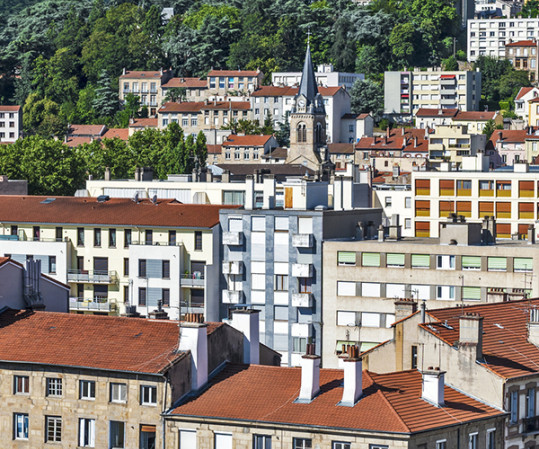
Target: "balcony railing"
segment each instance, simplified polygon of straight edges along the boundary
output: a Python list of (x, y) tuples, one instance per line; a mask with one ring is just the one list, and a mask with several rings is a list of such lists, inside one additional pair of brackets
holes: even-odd
[(292, 306), (295, 307), (312, 307), (312, 295), (309, 293), (294, 293), (296, 294), (292, 294)]
[(225, 304), (239, 304), (241, 301), (243, 297), (243, 292), (239, 291), (223, 290), (222, 293), (222, 302)]
[(180, 283), (181, 287), (204, 287), (204, 274), (200, 272), (196, 272), (192, 273), (186, 273), (181, 276)]
[(68, 282), (81, 283), (113, 284), (118, 283), (118, 277), (116, 271), (99, 271), (89, 270), (69, 269), (68, 272)]
[(235, 232), (231, 231), (233, 232), (223, 232), (223, 244), (231, 246), (235, 246), (242, 245), (243, 243), (243, 232)]
[(70, 310), (85, 311), (83, 310), (92, 311), (101, 311), (110, 312), (116, 310), (116, 304), (109, 301), (108, 298), (98, 297), (92, 299), (76, 297), (70, 297), (69, 306)]
[(313, 245), (313, 235), (311, 234), (293, 234), (292, 239), (292, 246), (298, 248), (311, 248)]

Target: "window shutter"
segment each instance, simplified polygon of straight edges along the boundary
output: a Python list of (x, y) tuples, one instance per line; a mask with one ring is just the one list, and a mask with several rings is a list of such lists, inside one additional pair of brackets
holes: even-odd
[(379, 267), (380, 265), (380, 254), (378, 253), (362, 253), (362, 266), (369, 267)]
[(430, 266), (430, 255), (416, 254), (412, 254), (412, 258), (411, 259), (412, 263), (412, 267), (427, 268), (431, 267)]
[(493, 213), (494, 209), (494, 203), (492, 202), (479, 202), (479, 210), (480, 214), (483, 213)]
[(496, 204), (496, 208), (497, 212), (511, 212), (511, 203), (507, 202), (499, 202), (497, 203)]
[(338, 252), (338, 263), (340, 264), (351, 265), (355, 265), (356, 263), (356, 253), (354, 252)]
[(389, 253), (386, 256), (386, 262), (387, 266), (404, 266), (405, 262), (405, 255), (403, 254)]
[(471, 202), (469, 201), (458, 201), (457, 204), (457, 212), (471, 212)]
[(440, 180), (439, 185), (440, 189), (454, 189), (454, 180)]
[(448, 211), (452, 212), (453, 210), (453, 202), (451, 201), (440, 201), (439, 204), (439, 210), (442, 211)]
[(479, 256), (462, 256), (462, 268), (465, 269), (480, 269), (481, 267), (481, 257)]
[(491, 271), (491, 270), (496, 271), (506, 271), (507, 267), (507, 262), (506, 258), (502, 257), (488, 257), (488, 270)]
[(534, 203), (519, 203), (519, 212), (534, 212)]
[(419, 179), (417, 180), (416, 181), (416, 189), (420, 188), (421, 189), (429, 189), (430, 187), (430, 180), (428, 179)]
[(533, 259), (531, 258), (514, 258), (514, 264), (513, 262), (514, 271), (522, 271), (529, 272), (533, 271)]
[(463, 287), (462, 294), (463, 299), (472, 300), (480, 300), (481, 298), (481, 288), (479, 287)]
[(354, 282), (350, 282), (338, 281), (337, 284), (337, 295), (340, 296), (356, 296), (356, 283)]
[(158, 259), (147, 259), (146, 266), (146, 277), (151, 278), (162, 278), (162, 260)]

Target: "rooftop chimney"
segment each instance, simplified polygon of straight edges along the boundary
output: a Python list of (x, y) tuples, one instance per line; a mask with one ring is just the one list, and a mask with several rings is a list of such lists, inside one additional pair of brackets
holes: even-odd
[(422, 299), (420, 308), (421, 310), (421, 323), (425, 323), (426, 321), (426, 301)]
[(245, 210), (252, 210), (254, 206), (254, 180), (253, 175), (247, 175), (245, 179), (245, 207), (244, 205)]
[(109, 167), (105, 167), (104, 178), (105, 181), (110, 181), (111, 177), (111, 172)]
[(208, 357), (207, 334), (207, 325), (203, 323), (197, 323), (194, 318), (192, 322), (180, 322), (179, 351), (191, 351), (191, 387), (194, 391), (200, 388), (207, 382), (208, 376)]
[(528, 244), (535, 244), (535, 229), (533, 224), (530, 224), (528, 227), (528, 238), (527, 240)]
[(238, 309), (233, 311), (231, 325), (236, 329), (240, 331), (244, 334), (243, 343), (243, 363), (248, 364), (259, 364), (259, 311), (252, 309)]
[(385, 238), (385, 229), (383, 225), (381, 223), (378, 228), (378, 241), (380, 242), (384, 242)]
[(344, 359), (344, 386), (342, 399), (339, 405), (353, 407), (361, 397), (362, 393), (362, 360), (359, 354), (359, 349), (358, 345), (348, 346), (348, 357)]
[(430, 367), (427, 371), (422, 371), (422, 399), (423, 399), (439, 407), (444, 406), (444, 371), (440, 371), (439, 368), (434, 368)]
[(412, 298), (400, 298), (394, 302), (395, 308), (395, 321), (398, 321), (409, 316), (410, 315), (416, 312), (417, 308), (417, 302)]
[(482, 360), (482, 345), (483, 323), (483, 318), (478, 314), (469, 312), (459, 317), (459, 348), (464, 350), (466, 349), (475, 350), (475, 360)]
[(306, 353), (301, 360), (301, 385), (299, 397), (295, 401), (299, 403), (310, 403), (319, 392), (320, 390), (320, 357), (315, 354), (315, 347), (313, 343), (307, 344)]
[(528, 339), (529, 343), (539, 346), (539, 309), (530, 309), (530, 316), (528, 332)]

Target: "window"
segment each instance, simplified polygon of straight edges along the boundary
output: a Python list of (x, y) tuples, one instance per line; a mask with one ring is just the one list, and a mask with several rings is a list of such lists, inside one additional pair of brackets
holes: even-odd
[(142, 405), (156, 405), (157, 401), (157, 387), (153, 386), (142, 385), (141, 387), (140, 394), (141, 394), (140, 401)]
[(48, 272), (51, 274), (55, 274), (56, 272), (56, 256), (49, 256), (49, 263)]
[(472, 433), (474, 434), (469, 434), (469, 436), (468, 449), (477, 449), (478, 447), (477, 442), (478, 444), (478, 433)]
[(147, 274), (146, 273), (146, 269), (147, 263), (146, 259), (139, 259), (139, 270), (138, 277), (143, 278), (145, 278)]
[(271, 436), (265, 435), (253, 435), (253, 449), (271, 449)]
[(110, 386), (110, 401), (113, 402), (118, 402), (123, 403), (127, 402), (127, 388), (126, 384), (122, 383), (111, 383)]
[(129, 258), (124, 258), (123, 263), (123, 274), (124, 276), (128, 276), (129, 274)]
[(45, 416), (46, 426), (46, 442), (61, 442), (62, 424), (62, 418), (57, 416)]
[(455, 298), (455, 287), (453, 286), (438, 286), (437, 289), (437, 300), (454, 300)]
[(312, 285), (311, 278), (298, 278), (299, 286), (298, 291), (303, 294), (304, 293), (312, 293)]
[(48, 378), (46, 379), (46, 383), (47, 389), (46, 387), (47, 396), (52, 397), (61, 397), (62, 395), (62, 379), (60, 378)]
[(169, 307), (170, 305), (170, 290), (168, 289), (162, 289), (162, 303), (163, 307)]
[(465, 270), (480, 270), (481, 268), (481, 257), (479, 256), (462, 256), (462, 269)]
[(170, 260), (162, 260), (162, 278), (165, 279), (169, 279), (170, 277)]
[(364, 252), (366, 253), (362, 253), (362, 266), (369, 267), (379, 267), (380, 265), (380, 253), (368, 253)]
[(145, 233), (145, 245), (153, 245), (153, 231), (151, 230), (146, 230)]
[(487, 431), (487, 436), (486, 441), (487, 439), (487, 449), (495, 449), (496, 446), (495, 429), (490, 429), (488, 430)]
[(16, 225), (11, 225), (10, 235), (18, 235), (18, 226)]
[(125, 423), (116, 421), (110, 421), (110, 447), (116, 449), (120, 449), (125, 447)]
[(84, 380), (80, 380), (79, 389), (80, 387), (79, 398), (82, 399), (95, 399), (95, 381)]
[(385, 197), (385, 207), (391, 207), (392, 205), (392, 197), (388, 196), (389, 197)]
[(99, 228), (94, 228), (94, 246), (96, 247), (100, 247), (101, 245), (101, 229)]
[(132, 242), (132, 230), (130, 229), (125, 229), (124, 232), (124, 247), (126, 248), (130, 246)]
[(146, 306), (146, 302), (147, 292), (146, 288), (139, 288), (139, 306)]
[(112, 228), (110, 229), (109, 230), (109, 247), (116, 247), (116, 229)]
[(447, 441), (445, 440), (439, 440), (441, 441), (436, 441), (436, 449), (446, 449), (446, 445)]
[(293, 449), (311, 449), (312, 447), (312, 441), (311, 439), (299, 438), (293, 438)]
[(179, 430), (179, 449), (195, 449), (197, 448), (196, 437), (196, 431), (192, 430)]
[(28, 394), (29, 392), (29, 376), (20, 376), (16, 375), (15, 377), (14, 375), (14, 394)]
[(488, 271), (507, 271), (507, 259), (503, 257), (488, 257)]
[(176, 231), (174, 230), (169, 230), (168, 235), (168, 244), (172, 246), (175, 246), (176, 244)]
[(405, 208), (411, 208), (412, 201), (411, 197), (405, 197)]
[(293, 352), (305, 354), (306, 350), (307, 338), (299, 337), (293, 337)]
[(337, 295), (340, 296), (356, 296), (356, 283), (352, 282), (338, 281), (337, 284)]
[(216, 432), (214, 435), (214, 449), (232, 449), (232, 434), (218, 433)]
[(83, 418), (79, 418), (79, 447), (95, 447), (95, 419)]
[(288, 275), (281, 275), (277, 274), (279, 275), (275, 275), (275, 290), (278, 291), (288, 291)]
[(354, 252), (347, 252), (339, 251), (337, 255), (338, 265), (345, 266), (355, 266), (356, 264), (356, 253)]
[(412, 268), (429, 268), (430, 266), (430, 256), (427, 254), (412, 254), (411, 258), (411, 262)]
[(332, 442), (332, 449), (350, 449), (351, 447), (351, 443), (345, 442)]
[(411, 369), (417, 369), (418, 353), (418, 347), (414, 345), (412, 345), (411, 348)]
[(55, 237), (56, 241), (62, 241), (63, 232), (63, 228), (61, 227), (56, 227), (55, 232)]
[(451, 255), (438, 255), (437, 258), (437, 269), (455, 270), (455, 256)]
[(33, 240), (35, 241), (39, 241), (40, 239), (40, 227), (38, 226), (33, 226)]
[(28, 439), (28, 414), (20, 413), (14, 413), (14, 439), (20, 439), (18, 440), (24, 439), (24, 440)]
[(405, 229), (411, 229), (411, 219), (409, 218), (405, 218)]
[(403, 268), (405, 265), (405, 254), (399, 253), (387, 253), (386, 256), (386, 266), (389, 267), (394, 267)]
[(536, 392), (535, 388), (531, 387), (533, 388), (528, 388), (526, 391), (526, 418), (531, 418), (535, 417), (536, 413), (535, 412), (535, 406)]
[(195, 248), (193, 249), (201, 251), (202, 249), (202, 231), (195, 231)]

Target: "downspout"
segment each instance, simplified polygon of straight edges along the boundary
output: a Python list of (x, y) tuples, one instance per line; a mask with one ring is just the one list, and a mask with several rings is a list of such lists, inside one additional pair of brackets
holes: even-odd
[(169, 378), (168, 373), (164, 376), (165, 378), (165, 386), (164, 390), (163, 407), (161, 415), (162, 423), (162, 449), (166, 449), (166, 423), (164, 415), (167, 407), (166, 403), (167, 401), (168, 388)]

